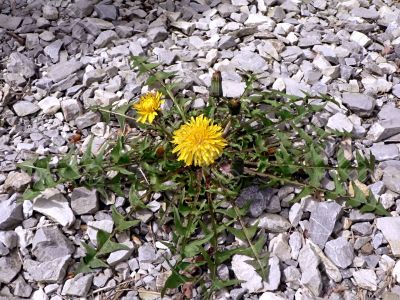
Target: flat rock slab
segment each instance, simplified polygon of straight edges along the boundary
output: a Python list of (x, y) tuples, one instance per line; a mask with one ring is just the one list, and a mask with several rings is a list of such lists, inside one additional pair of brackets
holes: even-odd
[(49, 66), (48, 72), (48, 76), (54, 83), (61, 81), (61, 80), (66, 78), (77, 71), (82, 68), (83, 65), (84, 64), (75, 60), (68, 60), (70, 61), (61, 62), (57, 64), (50, 67)]
[(310, 227), (309, 232), (311, 240), (321, 248), (323, 249), (333, 230), (337, 220), (341, 211), (341, 206), (335, 202), (318, 202), (314, 207), (311, 213), (310, 220)]
[(361, 115), (369, 116), (372, 112), (375, 106), (375, 99), (370, 96), (364, 94), (358, 93), (343, 93), (342, 98), (342, 102), (345, 104), (351, 109), (357, 112)]
[(61, 281), (65, 277), (70, 259), (70, 254), (53, 260), (42, 262), (38, 262), (30, 259), (26, 259), (23, 266), (25, 270), (29, 273), (33, 280), (37, 282), (52, 283), (56, 283)]
[(70, 240), (66, 238), (62, 232), (56, 227), (44, 227), (37, 230), (33, 239), (32, 244), (32, 253), (39, 261), (43, 262), (52, 260), (61, 257), (74, 254), (75, 248)]
[(332, 260), (335, 265), (339, 267), (344, 269), (351, 265), (353, 261), (354, 255), (354, 250), (352, 246), (347, 239), (343, 237), (338, 238), (327, 242), (325, 248), (325, 252), (328, 257)]
[(400, 228), (400, 217), (385, 217), (381, 218), (378, 218), (376, 224), (377, 228), (382, 231), (382, 233), (387, 241), (388, 241), (391, 247), (392, 253), (395, 257), (400, 257), (400, 234), (399, 236)]
[(3, 28), (9, 30), (14, 30), (18, 28), (21, 23), (23, 19), (20, 17), (15, 17), (2, 14), (0, 14), (0, 28)]
[(66, 281), (62, 290), (62, 295), (73, 296), (82, 297), (86, 297), (87, 294), (92, 284), (94, 275), (93, 274), (89, 274), (85, 275), (81, 273), (82, 274), (79, 274), (73, 278), (69, 279)]
[(19, 272), (22, 266), (22, 263), (16, 251), (14, 251), (11, 255), (2, 257), (0, 259), (0, 282), (2, 283), (9, 284), (12, 280)]
[(72, 211), (66, 198), (58, 190), (53, 188), (49, 188), (42, 192), (42, 194), (36, 197), (33, 201), (33, 210), (39, 212), (53, 220), (63, 226), (69, 227), (74, 223), (75, 219), (74, 215)]
[(0, 230), (5, 230), (13, 228), (21, 223), (23, 219), (22, 205), (16, 201), (16, 196), (13, 196), (8, 199), (8, 195), (0, 195)]
[(398, 193), (400, 193), (400, 166), (396, 165), (390, 165), (383, 169), (383, 179), (382, 179), (386, 187), (392, 191)]

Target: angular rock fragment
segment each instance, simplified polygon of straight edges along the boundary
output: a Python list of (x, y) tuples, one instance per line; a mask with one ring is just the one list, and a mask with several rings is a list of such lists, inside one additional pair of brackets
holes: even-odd
[(358, 93), (343, 93), (342, 98), (342, 102), (348, 106), (348, 107), (354, 111), (359, 113), (360, 115), (369, 116), (372, 112), (375, 106), (375, 99), (370, 96), (364, 94)]
[(66, 274), (69, 262), (70, 262), (70, 255), (60, 257), (53, 260), (43, 262), (39, 262), (29, 259), (25, 259), (23, 264), (23, 268), (29, 273), (33, 280), (37, 282), (52, 283), (57, 283), (61, 282), (64, 278)]
[(14, 52), (9, 56), (9, 61), (7, 65), (7, 70), (12, 73), (16, 73), (26, 78), (30, 78), (34, 76), (36, 73), (36, 66), (32, 60), (24, 55), (18, 52)]
[(18, 225), (22, 222), (23, 218), (22, 207), (21, 203), (17, 203), (17, 194), (15, 194), (9, 198), (7, 195), (0, 194), (0, 230), (4, 230), (11, 229)]
[(325, 253), (333, 262), (337, 266), (344, 269), (351, 265), (354, 257), (354, 250), (350, 243), (343, 237), (338, 238), (327, 242), (325, 246)]
[(72, 193), (71, 198), (71, 207), (74, 212), (74, 213), (78, 215), (89, 214), (97, 212), (99, 208), (97, 192), (96, 190), (90, 190), (84, 187), (79, 187), (81, 188), (75, 188)]
[(341, 211), (341, 206), (335, 202), (318, 202), (313, 208), (310, 218), (310, 227), (309, 232), (311, 240), (321, 248), (323, 249), (328, 239), (333, 231), (335, 225)]
[(396, 257), (400, 257), (400, 235), (398, 234), (400, 231), (400, 217), (381, 217), (383, 218), (378, 218), (376, 224), (377, 228), (382, 231), (382, 233), (387, 241), (389, 242), (391, 248), (392, 254)]
[(361, 269), (354, 272), (353, 271), (353, 276), (358, 287), (365, 289), (372, 291), (376, 291), (377, 289), (377, 277), (374, 271), (369, 269)]
[(80, 273), (82, 274), (79, 274), (73, 278), (67, 280), (64, 285), (61, 293), (62, 295), (71, 296), (82, 297), (86, 297), (92, 284), (93, 280), (93, 274), (87, 274), (87, 275)]
[(43, 262), (52, 260), (61, 257), (74, 254), (75, 248), (70, 240), (64, 236), (64, 234), (56, 227), (46, 227), (38, 229), (32, 241), (32, 253), (38, 261)]
[(19, 272), (22, 266), (22, 263), (18, 254), (15, 250), (13, 253), (7, 256), (0, 257), (0, 282), (2, 283), (9, 284), (15, 277)]
[(48, 188), (41, 193), (41, 195), (37, 196), (33, 201), (33, 210), (39, 212), (53, 220), (63, 226), (69, 227), (74, 223), (75, 219), (74, 215), (71, 209), (67, 200), (61, 193), (61, 192), (54, 188)]
[(71, 59), (71, 60), (63, 62), (61, 62), (52, 66), (48, 68), (48, 76), (54, 83), (61, 81), (61, 80), (66, 78), (70, 75), (81, 69), (83, 65), (81, 62)]

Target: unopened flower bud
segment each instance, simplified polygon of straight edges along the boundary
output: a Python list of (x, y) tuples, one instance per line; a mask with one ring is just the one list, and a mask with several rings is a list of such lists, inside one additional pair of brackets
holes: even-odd
[(241, 107), (241, 103), (239, 99), (235, 98), (228, 100), (228, 107), (231, 114), (232, 115), (238, 115), (240, 112)]
[(211, 83), (210, 96), (218, 98), (223, 96), (222, 83), (221, 71), (215, 71), (212, 76), (211, 81)]

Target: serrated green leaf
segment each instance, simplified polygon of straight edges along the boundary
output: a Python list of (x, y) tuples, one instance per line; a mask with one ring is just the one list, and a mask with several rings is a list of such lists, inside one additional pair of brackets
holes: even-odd
[(185, 245), (183, 251), (185, 257), (192, 257), (200, 253), (200, 246), (209, 241), (210, 241), (214, 234), (215, 233), (210, 233), (203, 238), (198, 240), (193, 241)]
[(73, 180), (79, 179), (81, 177), (81, 173), (80, 173), (78, 168), (79, 167), (70, 165), (64, 168), (58, 170), (61, 177), (63, 179), (68, 181)]
[(113, 206), (111, 207), (112, 211), (112, 218), (114, 222), (116, 229), (117, 232), (121, 232), (126, 230), (139, 224), (140, 224), (140, 220), (125, 220), (125, 217), (116, 210), (115, 206)]
[(179, 287), (185, 283), (190, 281), (191, 280), (187, 277), (178, 273), (177, 271), (173, 269), (171, 274), (166, 281), (164, 286), (162, 289), (161, 293), (161, 297), (164, 297), (165, 293), (167, 289), (174, 289)]

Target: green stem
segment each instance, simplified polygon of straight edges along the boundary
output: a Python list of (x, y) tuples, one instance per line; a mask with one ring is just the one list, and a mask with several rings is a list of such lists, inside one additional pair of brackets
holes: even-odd
[[(207, 192), (207, 198), (209, 210), (211, 218), (211, 223), (213, 232), (213, 236), (211, 241), (212, 243), (214, 253), (212, 257), (213, 257), (213, 265), (208, 267), (210, 267), (211, 279), (214, 283), (217, 279), (217, 267), (215, 259), (215, 253), (217, 252), (218, 246), (218, 229), (217, 227), (215, 213), (213, 203), (210, 192)], [(208, 185), (206, 175), (203, 168), (203, 176), (205, 177), (206, 185), (207, 186)]]

